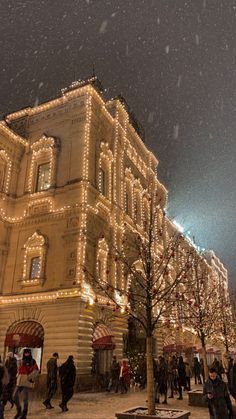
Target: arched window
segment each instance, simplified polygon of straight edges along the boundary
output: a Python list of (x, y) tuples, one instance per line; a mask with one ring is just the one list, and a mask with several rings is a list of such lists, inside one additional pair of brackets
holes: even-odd
[(45, 280), (46, 257), (47, 255), (48, 242), (47, 238), (38, 231), (37, 231), (30, 237), (29, 237), (24, 246), (23, 272), (23, 283), (26, 285), (35, 285), (42, 284)]
[(101, 142), (100, 147), (101, 152), (100, 153), (97, 179), (98, 183), (98, 189), (101, 194), (111, 201), (112, 197), (112, 168), (113, 156), (111, 151), (109, 148), (108, 143)]
[(52, 137), (48, 137), (44, 135), (44, 136), (34, 143), (32, 144), (31, 149), (32, 155), (29, 174), (28, 182), (27, 191), (31, 193), (45, 191), (51, 187), (55, 186), (56, 180), (56, 159), (58, 150), (60, 145), (59, 140)]

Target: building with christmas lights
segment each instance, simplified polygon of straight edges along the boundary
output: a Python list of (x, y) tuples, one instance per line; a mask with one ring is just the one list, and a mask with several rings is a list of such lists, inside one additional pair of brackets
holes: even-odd
[[(44, 373), (47, 360), (53, 352), (58, 351), (62, 362), (70, 354), (74, 355), (80, 382), (85, 384), (91, 382), (91, 369), (95, 355), (100, 375), (109, 370), (113, 353), (121, 360), (127, 340), (128, 320), (104, 294), (95, 293), (86, 278), (84, 266), (103, 281), (122, 288), (126, 286), (125, 277), (119, 270), (109, 252), (111, 242), (114, 247), (121, 246), (125, 230), (135, 224), (141, 230), (145, 228), (145, 215), (148, 211), (150, 192), (150, 184), (158, 199), (161, 223), (167, 199), (167, 191), (157, 178), (156, 171), (158, 161), (145, 145), (140, 127), (122, 98), (105, 101), (101, 92), (101, 87), (96, 78), (74, 83), (57, 98), (34, 108), (27, 108), (9, 115), (0, 124), (0, 354), (4, 355), (9, 349), (17, 353), (25, 346), (31, 347), (34, 356)], [(159, 339), (158, 347), (162, 352), (163, 343)]]

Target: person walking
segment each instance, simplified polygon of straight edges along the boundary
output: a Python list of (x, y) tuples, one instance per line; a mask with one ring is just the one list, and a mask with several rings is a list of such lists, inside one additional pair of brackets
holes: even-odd
[[(33, 388), (35, 380), (39, 374), (39, 370), (35, 360), (32, 357), (31, 349), (25, 348), (23, 352), (23, 356), (21, 364), (19, 367), (16, 385), (16, 389), (14, 395), (14, 400), (17, 410), (17, 412), (13, 419), (27, 419), (28, 408), (29, 392), (29, 388)], [(23, 412), (22, 410), (19, 398), (19, 393), (23, 393)]]
[(233, 410), (232, 405), (228, 391), (226, 383), (221, 380), (215, 368), (211, 367), (209, 371), (209, 378), (205, 383), (203, 389), (203, 394), (204, 398), (208, 405), (210, 419), (233, 419)]
[(56, 351), (48, 361), (47, 364), (47, 394), (46, 398), (43, 402), (44, 406), (45, 404), (46, 409), (51, 409), (55, 407), (51, 405), (51, 400), (55, 394), (57, 390), (57, 380), (58, 370), (57, 361), (59, 357), (58, 353)]
[[(200, 384), (205, 383), (205, 376), (204, 363), (202, 357), (200, 360), (200, 382), (201, 380)], [(201, 379), (202, 376), (202, 381)]]
[(187, 361), (183, 364), (185, 364), (186, 378), (186, 389), (187, 391), (191, 391), (191, 369), (188, 361)]
[(230, 367), (228, 378), (228, 385), (230, 393), (235, 400), (236, 400), (236, 363), (234, 360), (233, 363)]
[(159, 359), (159, 393), (164, 396), (164, 400), (163, 400), (162, 404), (167, 404), (167, 398), (168, 372), (168, 365), (164, 357), (160, 356)]
[(118, 391), (119, 384), (120, 366), (119, 362), (117, 360), (116, 356), (113, 356), (113, 358), (110, 371), (110, 379), (107, 390), (109, 393), (113, 387), (114, 390), (116, 394)]
[(120, 371), (119, 381), (120, 381), (121, 394), (127, 393), (128, 389), (129, 373), (129, 368), (127, 363), (126, 360), (122, 360)]
[(4, 367), (0, 362), (0, 419), (4, 419), (4, 415), (3, 400), (2, 401), (3, 393), (3, 384), (5, 369), (4, 371)]
[(59, 405), (63, 412), (65, 412), (69, 410), (67, 406), (67, 404), (72, 397), (74, 392), (74, 387), (76, 376), (76, 369), (74, 363), (74, 358), (71, 354), (65, 363), (62, 364), (59, 369), (59, 375), (60, 379), (62, 396), (62, 400), (60, 404)]
[(226, 370), (227, 379), (229, 386), (231, 385), (232, 373), (234, 362), (233, 358), (230, 357), (228, 360), (227, 371)]
[(8, 352), (6, 356), (5, 367), (6, 370), (8, 374), (8, 383), (5, 385), (3, 385), (3, 409), (6, 405), (8, 401), (11, 405), (11, 409), (14, 406), (13, 395), (16, 386), (17, 366), (17, 361), (15, 357), (14, 356), (13, 352)]
[(193, 370), (194, 377), (195, 381), (195, 384), (202, 384), (201, 375), (201, 366), (197, 357), (194, 357)]
[(182, 390), (183, 386), (185, 389), (186, 385), (186, 373), (184, 361), (182, 356), (179, 357), (179, 358), (177, 370), (178, 372), (178, 389), (179, 395), (178, 400), (183, 400)]
[(169, 358), (168, 367), (168, 385), (170, 389), (171, 394), (170, 394), (169, 398), (174, 398), (174, 391), (178, 390), (177, 389), (177, 360), (175, 355), (173, 355), (173, 356)]

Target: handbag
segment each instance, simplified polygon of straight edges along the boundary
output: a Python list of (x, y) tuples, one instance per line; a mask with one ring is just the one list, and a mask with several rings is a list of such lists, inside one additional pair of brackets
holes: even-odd
[(17, 376), (17, 380), (16, 385), (19, 387), (21, 387), (34, 388), (35, 384), (34, 382), (29, 381), (28, 376), (25, 374), (20, 374)]

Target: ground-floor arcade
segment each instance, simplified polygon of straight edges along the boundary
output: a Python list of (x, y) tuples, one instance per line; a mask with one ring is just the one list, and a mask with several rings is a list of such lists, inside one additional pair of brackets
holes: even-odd
[(64, 362), (69, 355), (73, 355), (78, 375), (78, 387), (91, 387), (94, 378), (92, 372), (94, 357), (97, 361), (96, 372), (103, 377), (109, 370), (113, 353), (121, 360), (123, 356), (124, 336), (127, 330), (127, 318), (118, 311), (114, 313), (111, 307), (99, 305), (90, 305), (72, 290), (50, 293), (34, 296), (12, 296), (3, 300), (0, 306), (0, 354), (4, 360), (7, 351), (12, 350), (19, 358), (24, 347), (30, 347), (36, 360), (41, 369), (40, 381), (44, 382), (46, 371), (46, 363), (54, 352), (59, 352), (59, 363)]

